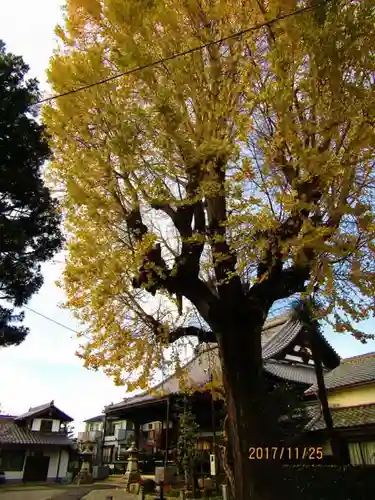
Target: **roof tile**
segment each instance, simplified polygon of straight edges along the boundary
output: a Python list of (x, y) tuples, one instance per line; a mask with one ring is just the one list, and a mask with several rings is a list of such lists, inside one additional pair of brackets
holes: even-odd
[(23, 428), (18, 425), (14, 420), (8, 419), (2, 419), (0, 422), (0, 444), (7, 444), (35, 445), (39, 444), (44, 445), (53, 445), (68, 446), (74, 443), (65, 435), (57, 432), (55, 433), (44, 433)]
[(66, 421), (73, 421), (74, 419), (67, 415), (55, 406), (53, 399), (51, 402), (41, 405), (34, 407), (30, 407), (28, 411), (24, 413), (17, 417), (16, 416), (16, 420), (22, 420), (27, 418), (34, 417), (38, 415), (51, 408), (52, 410), (52, 408), (56, 411), (63, 416)]
[[(291, 343), (301, 331), (302, 325), (290, 315), (283, 315), (266, 322), (263, 329), (262, 342), (262, 351), (265, 370), (271, 374), (283, 379), (302, 383), (307, 385), (312, 384), (316, 381), (314, 367), (298, 364), (287, 363), (270, 359)], [(203, 386), (209, 382), (210, 371), (220, 373), (220, 363), (216, 344), (211, 344), (202, 350), (184, 366), (184, 373), (190, 387)], [(179, 377), (173, 374), (152, 389), (135, 396), (126, 398), (121, 402), (107, 406), (107, 411), (114, 411), (118, 409), (128, 408), (152, 401), (158, 401), (166, 395), (181, 392)]]
[[(331, 408), (331, 412), (333, 423), (335, 428), (347, 428), (375, 424), (375, 402), (374, 404), (362, 405), (349, 407)], [(325, 429), (326, 427), (322, 414), (319, 412), (313, 417), (312, 421), (307, 424), (306, 430), (316, 431)]]
[[(375, 381), (375, 352), (363, 355), (357, 356), (351, 358), (343, 359), (338, 367), (334, 369), (324, 376), (325, 384), (327, 390), (339, 388), (367, 382)], [(305, 394), (311, 394), (317, 392), (318, 389), (316, 384), (315, 384), (307, 390)]]

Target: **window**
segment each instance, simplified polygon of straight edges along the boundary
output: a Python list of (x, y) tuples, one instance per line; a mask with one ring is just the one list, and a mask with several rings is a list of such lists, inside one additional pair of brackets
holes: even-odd
[(99, 422), (94, 422), (96, 423), (91, 423), (89, 427), (89, 431), (97, 431), (101, 430), (101, 425), (103, 425)]
[(40, 431), (43, 432), (51, 432), (52, 430), (53, 421), (51, 420), (41, 420)]
[(104, 463), (108, 463), (112, 462), (113, 447), (112, 446), (110, 447), (105, 447), (103, 450), (103, 461)]
[(118, 460), (122, 460), (126, 458), (127, 458), (127, 449), (126, 445), (119, 445), (119, 446), (117, 449), (117, 458)]
[(25, 457), (25, 451), (19, 450), (1, 450), (0, 464), (1, 468), (7, 471), (22, 471), (24, 463)]

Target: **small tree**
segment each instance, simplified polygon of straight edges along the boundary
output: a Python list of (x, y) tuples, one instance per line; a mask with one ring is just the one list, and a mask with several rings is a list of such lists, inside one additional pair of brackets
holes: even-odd
[(178, 430), (177, 451), (177, 458), (179, 469), (184, 472), (185, 489), (188, 489), (189, 485), (194, 478), (193, 477), (197, 453), (197, 440), (199, 431), (199, 427), (191, 407), (191, 401), (186, 395), (181, 402), (177, 402), (176, 406), (178, 410), (177, 416), (179, 424)]

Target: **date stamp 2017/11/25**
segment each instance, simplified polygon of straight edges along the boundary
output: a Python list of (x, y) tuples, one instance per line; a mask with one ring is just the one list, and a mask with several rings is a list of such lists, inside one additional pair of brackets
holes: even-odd
[(319, 460), (323, 459), (323, 447), (282, 447), (277, 446), (273, 447), (249, 447), (249, 460), (280, 460), (284, 459), (291, 460)]

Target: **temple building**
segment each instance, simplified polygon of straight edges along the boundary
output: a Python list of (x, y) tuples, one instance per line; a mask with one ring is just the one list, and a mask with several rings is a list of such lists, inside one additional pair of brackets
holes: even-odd
[[(111, 456), (111, 461), (116, 463), (119, 468), (126, 458), (125, 450), (130, 438), (135, 440), (141, 453), (139, 461), (144, 462), (144, 468), (151, 470), (159, 460), (164, 463), (173, 459), (177, 441), (178, 415), (175, 410), (181, 402), (184, 393), (194, 394), (192, 401), (192, 411), (195, 415), (200, 431), (198, 446), (205, 456), (220, 442), (224, 415), (223, 408), (223, 401), (219, 398), (212, 397), (212, 391), (204, 388), (208, 385), (220, 385), (220, 365), (217, 346), (213, 344), (201, 344), (197, 349), (194, 357), (184, 366), (183, 376), (175, 374), (168, 377), (150, 391), (132, 397), (124, 398), (121, 402), (106, 406), (103, 427), (104, 436), (100, 437), (104, 447), (102, 456)], [(262, 334), (262, 349), (265, 379), (271, 388), (279, 385), (292, 387), (292, 393), (302, 398), (306, 390), (316, 383), (315, 369), (310, 346), (308, 331), (294, 314), (286, 314), (266, 321)], [(340, 365), (340, 358), (321, 333), (317, 332), (316, 345), (317, 352), (326, 373)], [(115, 422), (132, 422), (133, 425), (126, 424), (122, 435), (124, 443), (117, 442), (118, 448), (109, 454), (105, 451), (106, 437), (106, 429), (111, 429)], [(291, 418), (284, 418), (284, 422), (290, 422)]]

